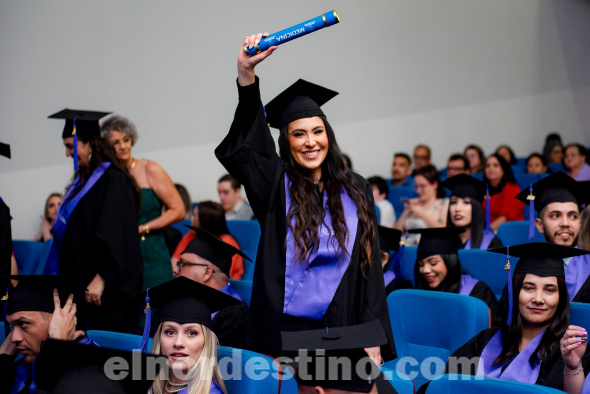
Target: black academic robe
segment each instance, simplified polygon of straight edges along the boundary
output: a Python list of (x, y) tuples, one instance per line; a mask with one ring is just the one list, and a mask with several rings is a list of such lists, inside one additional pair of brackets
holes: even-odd
[(221, 346), (246, 349), (245, 332), (244, 334), (248, 312), (248, 308), (246, 304), (242, 302), (241, 304), (221, 310), (215, 315), (212, 321), (212, 330), (216, 335)]
[[(351, 261), (321, 322), (295, 318), (283, 314), (286, 258), (286, 213), (284, 167), (276, 152), (275, 144), (268, 127), (259, 93), (258, 78), (255, 83), (245, 87), (238, 86), (239, 102), (229, 133), (215, 151), (217, 157), (231, 175), (244, 185), (250, 204), (261, 227), (261, 235), (255, 267), (253, 289), (249, 316), (246, 328), (246, 339), (249, 349), (273, 356), (281, 355), (281, 331), (293, 331), (353, 325), (379, 319), (388, 339), (388, 344), (381, 347), (381, 355), (385, 361), (395, 358), (395, 349), (385, 294), (385, 289), (378, 241), (373, 244), (372, 267), (364, 276), (360, 268), (360, 237), (363, 231), (359, 224), (351, 256)], [(366, 191), (370, 207), (374, 206), (371, 188), (361, 176), (354, 174), (354, 182)]]
[(401, 278), (394, 278), (385, 288), (386, 295), (388, 295), (392, 292), (396, 290), (403, 289), (412, 289), (413, 287), (412, 282), (409, 280)]
[(69, 218), (62, 242), (60, 265), (60, 272), (76, 280), (84, 287), (90, 283), (97, 273), (106, 281), (100, 307), (91, 306), (82, 300), (77, 305), (78, 326), (82, 329), (95, 329), (136, 333), (140, 308), (131, 305), (127, 297), (141, 291), (143, 272), (137, 227), (137, 211), (132, 180), (111, 164), (100, 178), (79, 202)]
[(492, 290), (483, 281), (479, 281), (473, 288), (469, 295), (470, 296), (477, 298), (483, 301), (487, 304), (490, 309), (490, 311), (494, 311), (496, 309), (497, 301), (496, 297)]
[(0, 275), (10, 275), (11, 271), (12, 241), (10, 210), (8, 206), (0, 199)]

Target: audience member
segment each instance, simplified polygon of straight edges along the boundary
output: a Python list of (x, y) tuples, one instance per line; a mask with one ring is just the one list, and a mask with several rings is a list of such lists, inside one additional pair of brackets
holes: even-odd
[(41, 219), (41, 228), (39, 233), (35, 239), (37, 241), (43, 242), (48, 240), (53, 237), (51, 230), (55, 222), (57, 215), (59, 207), (63, 199), (63, 195), (60, 193), (53, 193), (48, 196), (45, 205), (44, 213)]
[[(229, 232), (223, 209), (220, 204), (212, 201), (203, 201), (194, 208), (191, 218), (191, 226), (206, 231), (218, 237), (224, 242), (239, 250), (241, 249), (237, 241)], [(171, 258), (172, 268), (176, 277), (179, 273), (177, 263), (181, 258), (181, 254), (187, 247), (191, 241), (197, 237), (196, 231), (190, 230), (183, 237), (177, 246)], [(241, 254), (234, 254), (232, 260), (229, 277), (232, 279), (241, 279), (244, 271), (244, 262)]]
[(469, 166), (470, 174), (481, 173), (484, 171), (485, 163), (485, 156), (482, 149), (476, 145), (468, 145), (464, 151), (464, 156), (469, 160)]
[(394, 158), (391, 171), (392, 177), (392, 186), (412, 186), (413, 180), (411, 177), (412, 170), (410, 165), (412, 164), (411, 159), (407, 154), (400, 152), (394, 154)]
[(184, 219), (190, 219), (190, 218), (192, 214), (192, 202), (191, 197), (189, 192), (184, 185), (183, 185), (179, 183), (175, 183), (174, 185), (177, 191), (181, 198), (185, 211), (185, 215)]
[(465, 174), (469, 175), (470, 171), (470, 164), (468, 159), (463, 155), (459, 153), (454, 153), (448, 158), (446, 170), (447, 178), (451, 178), (459, 174)]
[(570, 144), (565, 147), (564, 164), (566, 168), (566, 173), (577, 181), (590, 181), (590, 165), (586, 161), (586, 148), (579, 144)]
[(386, 181), (382, 178), (378, 176), (374, 176), (367, 179), (372, 188), (375, 205), (379, 208), (379, 214), (380, 216), (379, 225), (385, 227), (392, 228), (394, 225), (396, 220), (396, 216), (393, 205), (387, 200), (387, 197), (389, 192), (389, 188)]
[(230, 271), (233, 256), (239, 255), (243, 258), (250, 259), (238, 249), (222, 241), (212, 234), (193, 226), (194, 231), (199, 235), (191, 241), (181, 255), (181, 259), (177, 262), (179, 275), (195, 281), (220, 291), (242, 302), (238, 305), (222, 310), (212, 316), (212, 329), (216, 334), (221, 345), (238, 348), (246, 348), (244, 332), (248, 309), (244, 301), (229, 283)]
[(401, 231), (381, 226), (378, 226), (381, 257), (381, 262), (383, 270), (385, 289), (387, 295), (396, 290), (404, 288), (412, 288), (412, 282), (402, 277), (400, 271), (400, 267), (395, 266), (396, 262), (395, 261), (390, 262), (391, 252), (395, 254), (400, 250)]
[[(445, 227), (446, 223), (449, 199), (445, 197), (443, 188), (439, 186), (440, 178), (438, 171), (432, 164), (415, 171), (414, 182), (414, 186), (418, 196), (404, 203), (406, 208), (393, 227), (405, 233), (411, 229), (417, 229), (433, 227)], [(417, 245), (419, 241), (419, 234), (409, 234), (406, 243), (408, 245)]]
[(140, 248), (144, 268), (143, 283), (143, 288), (151, 288), (172, 278), (172, 272), (169, 268), (170, 256), (166, 242), (161, 230), (183, 219), (185, 214), (182, 200), (169, 176), (158, 163), (142, 159), (135, 159), (132, 155), (132, 148), (136, 143), (138, 136), (135, 125), (126, 118), (115, 114), (105, 121), (101, 128), (101, 136), (107, 140), (114, 148), (118, 159), (127, 169), (141, 191), (141, 208), (138, 220), (138, 232), (141, 237)]
[(549, 164), (563, 164), (564, 153), (563, 144), (560, 135), (557, 133), (551, 133), (547, 135), (543, 149), (543, 155)]
[(470, 296), (480, 299), (486, 303), (491, 310), (495, 309), (497, 301), (493, 292), (485, 283), (463, 273), (457, 251), (463, 246), (458, 234), (464, 230), (460, 228), (427, 228), (425, 229), (408, 230), (412, 233), (421, 234), (414, 270), (415, 289), (447, 292)]
[(491, 220), (490, 227), (495, 233), (500, 225), (508, 221), (512, 221), (523, 220), (524, 206), (521, 202), (515, 199), (515, 196), (520, 193), (520, 189), (515, 180), (511, 167), (503, 157), (497, 154), (494, 154), (486, 160), (486, 165), (484, 175), (484, 182), (500, 191), (491, 197), (490, 203), (491, 213)]
[(526, 163), (526, 167), (527, 173), (532, 174), (540, 174), (548, 172), (548, 164), (546, 158), (542, 155), (538, 153), (531, 153), (527, 158)]
[(413, 155), (414, 165), (414, 172), (426, 166), (431, 164), (431, 152), (430, 148), (426, 145), (420, 144), (415, 147)]
[(219, 179), (217, 188), (221, 205), (225, 212), (225, 216), (226, 220), (250, 220), (254, 218), (254, 214), (251, 207), (243, 200), (241, 193), (241, 184), (234, 178), (230, 175), (226, 174)]
[(511, 165), (516, 165), (517, 163), (516, 157), (512, 149), (507, 145), (501, 145), (496, 149), (495, 153), (500, 155), (501, 156)]

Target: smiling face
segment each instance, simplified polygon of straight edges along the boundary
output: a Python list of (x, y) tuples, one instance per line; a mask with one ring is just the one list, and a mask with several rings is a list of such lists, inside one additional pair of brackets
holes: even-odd
[(573, 246), (578, 236), (581, 225), (581, 221), (577, 204), (573, 202), (559, 203), (561, 202), (555, 202), (547, 205), (541, 212), (541, 217), (535, 220), (535, 224), (539, 232), (543, 234), (547, 242), (567, 246)]
[(492, 186), (496, 186), (501, 183), (501, 181), (504, 175), (504, 172), (499, 161), (496, 157), (492, 156), (487, 159), (485, 167), (485, 175), (489, 181)]
[(303, 118), (290, 122), (287, 129), (287, 139), (292, 157), (299, 165), (309, 170), (313, 175), (316, 180), (321, 179), (321, 166), (327, 156), (329, 143), (327, 134), (323, 120), (317, 116), (309, 118)]
[(41, 343), (48, 338), (48, 331), (51, 315), (50, 313), (34, 311), (23, 311), (16, 312), (7, 316), (7, 322), (13, 326), (12, 337), (12, 342), (16, 344), (17, 349), (24, 358), (25, 362), (30, 363), (34, 362), (40, 351)]
[(418, 262), (419, 266), (419, 272), (424, 278), (428, 284), (430, 288), (437, 288), (446, 277), (448, 272), (447, 266), (444, 261), (440, 255), (433, 255)]
[(112, 130), (109, 134), (107, 138), (109, 142), (113, 147), (119, 160), (126, 162), (131, 158), (132, 138), (128, 135), (124, 133), (114, 130)]
[(543, 327), (549, 324), (557, 309), (559, 302), (559, 295), (557, 278), (555, 276), (549, 277), (542, 277), (532, 274), (526, 274), (523, 284), (519, 294), (519, 309), (523, 322), (523, 326), (536, 327)]
[(195, 365), (201, 355), (205, 343), (202, 325), (194, 323), (180, 324), (175, 322), (167, 321), (162, 323), (162, 329), (160, 335), (160, 340), (161, 354), (167, 357), (169, 369), (171, 373), (180, 378), (186, 375), (189, 369)]
[(471, 199), (467, 197), (462, 198), (454, 196), (452, 196), (450, 200), (449, 206), (450, 218), (453, 224), (457, 227), (467, 227), (471, 226), (472, 218), (472, 210)]

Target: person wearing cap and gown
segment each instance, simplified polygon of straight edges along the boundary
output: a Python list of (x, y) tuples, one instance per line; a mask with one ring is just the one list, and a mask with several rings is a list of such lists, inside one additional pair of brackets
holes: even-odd
[(181, 254), (181, 259), (177, 262), (179, 275), (191, 279), (220, 291), (239, 300), (239, 304), (212, 314), (212, 329), (215, 333), (221, 345), (236, 348), (246, 348), (244, 330), (248, 311), (248, 307), (240, 296), (231, 286), (229, 282), (230, 270), (233, 256), (237, 254), (250, 261), (249, 257), (235, 247), (224, 242), (213, 234), (198, 228), (188, 226), (196, 232), (196, 237), (190, 242)]
[[(376, 319), (381, 322), (388, 340), (387, 345), (367, 350), (377, 363), (395, 358), (395, 349), (387, 307), (377, 234), (377, 226), (371, 187), (365, 179), (346, 168), (332, 129), (320, 107), (338, 93), (300, 79), (264, 107), (260, 98), (259, 80), (254, 71), (256, 65), (271, 54), (277, 47), (272, 48), (249, 58), (241, 47), (238, 57), (238, 86), (239, 102), (230, 131), (215, 151), (217, 157), (231, 175), (243, 184), (262, 231), (255, 268), (253, 290), (245, 337), (250, 349), (273, 356), (282, 354), (280, 331), (296, 331), (358, 324)], [(269, 125), (280, 130), (278, 157)], [(244, 45), (253, 45), (265, 35), (259, 34), (245, 38)]]
[(416, 262), (414, 269), (414, 281), (416, 289), (448, 292), (475, 297), (485, 302), (492, 312), (496, 307), (497, 299), (487, 284), (463, 272), (458, 255), (458, 251), (462, 245), (459, 235), (465, 230), (455, 226), (454, 228), (433, 228), (409, 230), (414, 233), (421, 234), (420, 241), (418, 245)]
[(127, 303), (128, 297), (140, 291), (143, 271), (137, 231), (137, 218), (139, 195), (132, 179), (116, 157), (114, 150), (99, 134), (98, 119), (107, 114), (101, 112), (81, 111), (65, 109), (49, 117), (66, 120), (62, 135), (67, 156), (74, 156), (75, 173), (73, 182), (69, 188), (59, 209), (57, 219), (52, 229), (53, 243), (44, 271), (45, 275), (61, 273), (71, 277), (87, 289), (85, 301), (78, 303), (78, 316), (80, 324), (84, 329), (95, 329), (136, 333), (140, 311)]
[[(501, 328), (495, 327), (482, 331), (452, 354), (447, 365), (447, 373), (459, 373), (498, 378), (534, 384), (538, 384), (562, 389), (564, 376), (560, 350), (569, 319), (569, 302), (562, 259), (588, 253), (579, 249), (548, 243), (530, 243), (488, 250), (509, 256), (506, 269), (510, 269), (510, 256), (519, 258), (509, 283), (513, 293), (506, 310), (511, 311), (504, 315)], [(456, 361), (461, 357), (472, 359), (479, 356), (476, 362), (465, 365)]]
[(397, 392), (383, 375), (380, 370), (367, 355), (364, 349), (385, 344), (388, 340), (379, 321), (375, 320), (371, 322), (353, 326), (338, 327), (296, 332), (282, 332), (282, 338), (284, 350), (297, 352), (297, 360), (290, 366), (294, 371), (293, 375), (298, 383), (298, 393), (303, 394), (313, 393), (320, 394), (334, 392), (361, 393), (375, 393), (384, 394)]
[(468, 175), (460, 174), (447, 179), (441, 183), (441, 186), (452, 191), (450, 199), (447, 221), (447, 227), (461, 227), (465, 228), (465, 232), (459, 234), (464, 249), (483, 249), (501, 247), (503, 246), (500, 240), (489, 227), (489, 224), (486, 219), (483, 207), (483, 201), (496, 193), (498, 189), (488, 187), (489, 191), (486, 196), (486, 184)]
[[(146, 352), (150, 330), (154, 332), (151, 353), (166, 356), (168, 360), (168, 378), (163, 370), (158, 374), (149, 393), (160, 394), (175, 392), (180, 394), (227, 393), (217, 364), (216, 347), (218, 340), (212, 328), (211, 313), (240, 304), (240, 300), (205, 285), (184, 277), (178, 277), (134, 296), (146, 300), (147, 308), (146, 322), (141, 347), (142, 351)], [(151, 319), (151, 308), (156, 308), (155, 319)]]
[(400, 272), (398, 260), (397, 258), (390, 262), (390, 258), (400, 250), (401, 231), (383, 226), (378, 226), (380, 248), (384, 279), (385, 289), (387, 295), (396, 290), (406, 288), (412, 288), (412, 282), (402, 277)]
[[(76, 331), (76, 306), (83, 295), (83, 290), (71, 279), (62, 275), (52, 275), (48, 276), (38, 275), (3, 276), (0, 285), (4, 286), (11, 280), (18, 280), (17, 286), (6, 294), (6, 324), (5, 329), (13, 327), (0, 347), (0, 370), (2, 374), (0, 381), (0, 393), (29, 393), (35, 384), (34, 378), (35, 362), (42, 347), (42, 343), (49, 338), (79, 342), (84, 344), (96, 346), (93, 340), (88, 338), (83, 331)], [(20, 360), (14, 361), (18, 351), (23, 356)]]

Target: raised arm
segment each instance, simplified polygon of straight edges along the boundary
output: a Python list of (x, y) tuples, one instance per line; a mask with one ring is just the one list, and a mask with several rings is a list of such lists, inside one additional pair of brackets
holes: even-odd
[[(247, 86), (253, 84), (255, 81), (255, 66), (261, 62), (269, 56), (276, 50), (276, 46), (271, 47), (266, 51), (250, 57), (249, 58), (241, 45), (238, 55), (238, 61), (237, 65), (238, 73), (238, 84), (241, 86)], [(259, 43), (262, 38), (268, 36), (269, 33), (265, 32), (245, 37), (243, 44), (251, 48)]]

